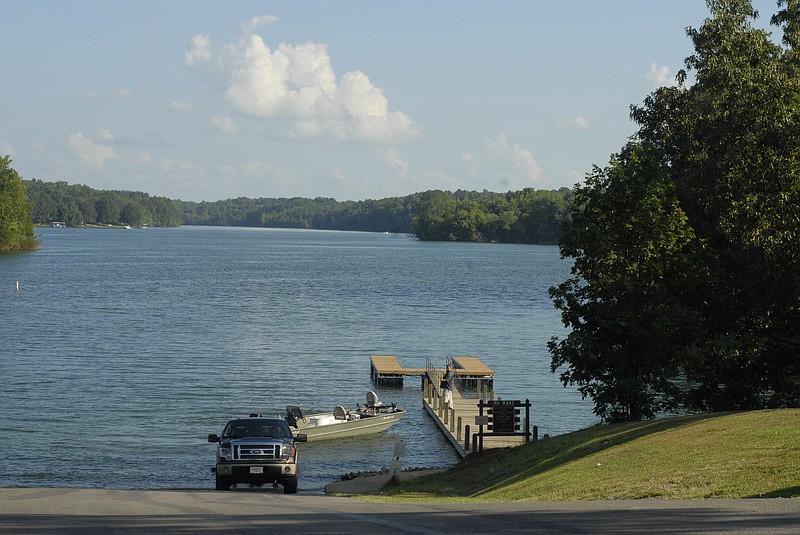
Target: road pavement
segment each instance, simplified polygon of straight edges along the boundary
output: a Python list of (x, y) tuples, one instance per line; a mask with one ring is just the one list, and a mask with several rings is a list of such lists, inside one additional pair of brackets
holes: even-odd
[(284, 495), (280, 489), (236, 489), (229, 492), (189, 490), (137, 490), (2, 488), (0, 492), (0, 534), (57, 534), (61, 535), (162, 533), (169, 534), (263, 533), (276, 534), (302, 533), (308, 535), (335, 533), (378, 535), (392, 533), (467, 535), (509, 533), (542, 534), (727, 534), (796, 535), (800, 530), (800, 499), (692, 500), (688, 501), (636, 500), (570, 502), (492, 503), (371, 503), (359, 498), (318, 495)]

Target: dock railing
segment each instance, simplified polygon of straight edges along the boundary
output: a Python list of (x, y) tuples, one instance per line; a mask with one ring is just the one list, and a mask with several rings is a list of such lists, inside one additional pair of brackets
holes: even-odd
[(425, 398), (429, 405), (435, 410), (439, 411), (443, 403), (439, 386), (442, 376), (439, 369), (434, 366), (429, 357), (426, 357), (426, 373), (423, 379), (423, 389)]

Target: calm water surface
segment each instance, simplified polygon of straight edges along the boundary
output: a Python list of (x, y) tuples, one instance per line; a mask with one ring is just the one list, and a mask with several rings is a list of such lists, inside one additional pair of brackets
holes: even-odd
[(564, 333), (546, 290), (566, 278), (569, 268), (554, 247), (419, 242), (406, 235), (262, 229), (184, 227), (175, 229), (120, 230), (92, 229), (39, 229), (42, 248), (36, 252), (0, 256), (0, 407), (0, 441), (4, 458), (0, 486), (50, 486), (120, 488), (211, 488), (214, 446), (205, 441), (206, 434), (219, 432), (228, 418), (258, 412), (267, 415), (282, 415), (286, 404), (300, 403), (308, 412), (364, 402), (367, 390), (375, 390), (384, 402), (395, 401), (408, 409), (406, 417), (389, 431), (371, 437), (301, 445), (301, 492), (317, 493), (343, 473), (390, 466), (396, 438), (407, 442), (404, 467), (450, 466), (459, 459), (423, 411), (419, 380), (407, 379), (404, 388), (375, 388), (369, 378), (369, 354), (393, 354), (408, 367), (424, 367), (426, 356), (439, 366), (452, 355), (476, 355), (495, 370), (495, 391), (506, 399), (532, 399), (534, 421), (541, 433), (560, 434), (596, 423), (589, 404), (572, 389), (565, 389), (549, 371), (548, 338)]

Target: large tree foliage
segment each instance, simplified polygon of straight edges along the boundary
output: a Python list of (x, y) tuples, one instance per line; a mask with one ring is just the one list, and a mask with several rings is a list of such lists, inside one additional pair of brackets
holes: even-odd
[(673, 408), (676, 403), (675, 389), (669, 378), (675, 375), (676, 356), (684, 349), (681, 334), (689, 324), (690, 314), (676, 314), (680, 305), (670, 290), (680, 290), (680, 285), (664, 284), (664, 281), (680, 280), (686, 269), (682, 254), (691, 245), (694, 235), (662, 163), (652, 149), (632, 142), (616, 156), (608, 168), (595, 170), (587, 179), (585, 185), (576, 187), (572, 221), (561, 242), (562, 255), (576, 258), (572, 277), (551, 291), (565, 324), (573, 330), (564, 340), (550, 342), (554, 371), (565, 364), (570, 367), (560, 376), (565, 383), (578, 384), (582, 394), (595, 400), (597, 414), (607, 419), (636, 419), (653, 416), (656, 410)]
[(0, 157), (0, 251), (24, 250), (35, 248), (37, 244), (30, 215), (30, 207), (27, 201), (25, 186), (17, 172), (10, 165), (11, 161), (9, 156)]
[[(772, 20), (784, 28), (783, 46), (773, 43), (766, 32), (751, 27), (756, 15), (749, 0), (707, 0), (710, 16), (699, 29), (687, 30), (695, 49), (679, 76), (679, 87), (659, 89), (631, 112), (640, 129), (606, 169), (596, 169), (577, 190), (571, 221), (562, 237), (562, 255), (575, 258), (572, 277), (550, 292), (571, 332), (562, 340), (551, 340), (552, 370), (567, 367), (560, 376), (565, 384), (577, 384), (584, 395), (594, 398), (596, 414), (608, 419), (634, 419), (652, 416), (660, 410), (682, 407), (705, 410), (721, 410), (796, 405), (800, 403), (800, 68), (795, 49), (800, 6), (795, 0), (778, 2), (781, 9)], [(690, 72), (694, 72), (694, 84), (686, 84)]]

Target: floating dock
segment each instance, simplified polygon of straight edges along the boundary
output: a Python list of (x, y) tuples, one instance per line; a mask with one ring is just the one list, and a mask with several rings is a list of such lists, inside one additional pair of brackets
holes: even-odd
[[(464, 457), (476, 451), (491, 448), (501, 448), (517, 446), (528, 442), (530, 434), (528, 417), (523, 423), (516, 418), (517, 422), (509, 421), (515, 428), (525, 427), (511, 433), (498, 433), (493, 431), (494, 421), (482, 408), (490, 398), (494, 404), (494, 371), (476, 356), (448, 356), (447, 362), (452, 363), (456, 377), (456, 388), (453, 392), (452, 405), (443, 404), (439, 385), (445, 369), (434, 367), (427, 357), (425, 367), (414, 368), (404, 367), (394, 355), (374, 355), (370, 356), (370, 377), (377, 386), (403, 386), (404, 377), (422, 377), (423, 407), (460, 456)], [(499, 427), (500, 412), (497, 408), (497, 423)]]
[[(403, 387), (404, 377), (419, 377), (423, 379), (427, 376), (430, 380), (441, 377), (445, 371), (441, 368), (435, 368), (428, 362), (425, 367), (404, 367), (395, 356), (387, 355), (370, 355), (370, 375), (373, 382), (378, 386), (396, 386)], [(449, 359), (452, 363), (461, 385), (462, 389), (476, 390), (485, 385), (492, 387), (494, 371), (478, 358), (470, 356), (454, 356)]]

